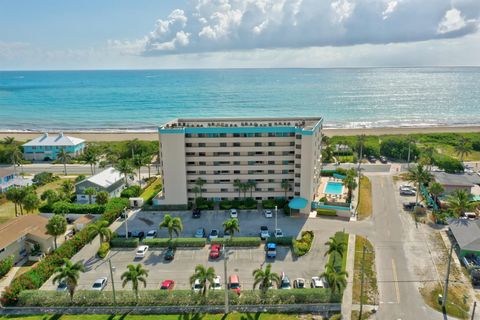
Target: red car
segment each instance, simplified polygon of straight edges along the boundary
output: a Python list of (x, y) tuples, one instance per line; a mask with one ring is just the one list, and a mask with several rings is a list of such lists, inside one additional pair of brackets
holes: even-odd
[(161, 287), (160, 289), (163, 290), (173, 290), (175, 285), (175, 284), (174, 280), (166, 280), (162, 282)]
[(211, 246), (211, 250), (209, 255), (211, 259), (215, 259), (219, 257), (221, 253), (221, 245), (219, 244), (214, 244)]

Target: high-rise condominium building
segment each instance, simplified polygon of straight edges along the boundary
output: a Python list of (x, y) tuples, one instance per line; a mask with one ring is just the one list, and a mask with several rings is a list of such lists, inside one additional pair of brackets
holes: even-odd
[[(309, 213), (320, 182), (321, 158), (321, 133), (323, 119), (319, 117), (281, 117), (277, 118), (234, 118), (176, 119), (165, 124), (159, 128), (161, 173), (163, 178), (163, 193), (154, 200), (157, 205), (183, 205), (193, 201), (198, 194), (197, 178), (206, 181), (201, 187), (202, 197), (216, 201), (236, 199), (250, 196), (258, 201), (262, 200), (287, 197), (291, 202), (291, 207), (301, 213)], [(239, 192), (234, 180), (244, 183), (253, 180), (251, 190)]]

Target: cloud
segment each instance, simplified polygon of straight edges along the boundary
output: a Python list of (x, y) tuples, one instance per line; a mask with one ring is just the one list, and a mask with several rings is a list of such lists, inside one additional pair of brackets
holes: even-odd
[(111, 41), (114, 46), (127, 52), (148, 56), (169, 54), (194, 53), (254, 49), (297, 48), (335, 46), (345, 46), (363, 44), (380, 44), (409, 42), (458, 37), (477, 32), (480, 19), (480, 1), (476, 0), (333, 0), (329, 1), (309, 0), (193, 0), (184, 8), (175, 10), (165, 18), (158, 20), (153, 31), (141, 39), (122, 41)]

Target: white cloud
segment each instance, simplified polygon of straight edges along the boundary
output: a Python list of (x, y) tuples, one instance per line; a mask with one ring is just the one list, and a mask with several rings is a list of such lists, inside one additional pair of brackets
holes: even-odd
[(187, 7), (175, 10), (165, 19), (158, 20), (155, 29), (143, 39), (131, 41), (115, 42), (117, 46), (124, 45), (127, 52), (134, 46), (141, 55), (154, 55), (256, 49), (320, 47), (325, 46), (345, 46), (361, 44), (382, 44), (421, 41), (444, 38), (460, 37), (477, 31), (480, 19), (480, 0), (342, 0), (323, 1), (313, 0), (192, 0)]

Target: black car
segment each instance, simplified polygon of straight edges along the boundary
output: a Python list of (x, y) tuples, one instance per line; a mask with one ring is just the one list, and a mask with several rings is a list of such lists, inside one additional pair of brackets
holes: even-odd
[(195, 208), (194, 210), (193, 208), (192, 214), (192, 218), (200, 218), (201, 216), (201, 210), (197, 208)]
[(370, 155), (369, 157), (368, 155), (368, 160), (369, 162), (374, 163), (376, 162), (376, 158), (374, 156)]
[(172, 247), (168, 247), (167, 251), (165, 252), (164, 259), (168, 261), (170, 261), (174, 259), (175, 253), (175, 249)]
[(384, 164), (386, 164), (388, 162), (386, 157), (384, 156), (380, 156), (379, 159), (380, 162)]
[(144, 231), (135, 231), (131, 233), (131, 236), (135, 238), (139, 238), (140, 240), (144, 238), (145, 236), (145, 235)]
[(475, 286), (480, 286), (480, 269), (473, 269), (470, 274), (471, 275), (472, 283)]
[[(118, 234), (117, 232), (117, 237), (120, 238), (126, 238), (126, 234), (123, 232), (119, 232)], [(130, 232), (128, 232), (128, 238), (131, 238), (132, 237), (132, 233)]]
[(403, 189), (401, 190), (400, 191), (400, 195), (403, 196), (415, 196), (416, 194), (417, 193), (413, 190), (409, 189)]
[[(409, 211), (413, 211), (415, 207), (416, 203), (414, 202), (407, 202), (409, 203), (404, 203), (403, 206), (404, 210)], [(418, 202), (417, 207), (422, 208), (424, 208), (424, 205), (420, 203), (419, 204)]]

